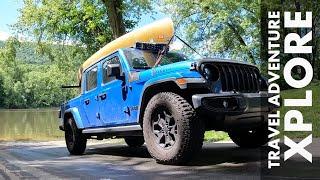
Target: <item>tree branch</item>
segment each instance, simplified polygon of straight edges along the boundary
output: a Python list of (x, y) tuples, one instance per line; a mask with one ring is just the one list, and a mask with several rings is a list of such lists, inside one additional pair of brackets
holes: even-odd
[[(228, 22), (226, 23), (227, 25), (232, 31), (236, 37), (240, 44), (247, 47), (247, 45), (241, 36), (238, 32), (237, 29), (230, 23)], [(252, 63), (256, 64), (254, 57), (251, 51), (246, 52), (248, 53), (249, 58), (250, 58)]]

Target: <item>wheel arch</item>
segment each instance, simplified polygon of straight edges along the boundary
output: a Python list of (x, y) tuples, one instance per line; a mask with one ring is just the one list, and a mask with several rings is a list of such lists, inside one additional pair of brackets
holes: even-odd
[(145, 109), (150, 99), (155, 95), (161, 92), (173, 92), (178, 94), (182, 94), (180, 92), (182, 91), (181, 87), (178, 86), (174, 80), (170, 79), (166, 80), (162, 80), (161, 82), (156, 82), (146, 86), (143, 90), (142, 94), (143, 94), (140, 100), (139, 106), (138, 117), (138, 122), (141, 126), (142, 128), (143, 117)]
[(76, 124), (78, 129), (83, 129), (84, 127), (80, 114), (78, 110), (78, 108), (75, 107), (71, 108), (65, 111), (64, 116), (63, 115), (64, 125), (69, 118), (73, 118)]

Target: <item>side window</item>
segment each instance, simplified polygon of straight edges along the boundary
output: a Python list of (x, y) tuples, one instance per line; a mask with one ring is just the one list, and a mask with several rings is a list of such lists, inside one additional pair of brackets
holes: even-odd
[(114, 78), (116, 77), (108, 77), (107, 72), (107, 66), (110, 64), (119, 64), (121, 67), (120, 62), (120, 61), (118, 57), (116, 56), (112, 58), (107, 60), (103, 63), (103, 84), (110, 82), (116, 79)]
[(88, 91), (97, 87), (97, 67), (94, 67), (94, 68), (87, 72), (86, 75), (86, 91)]

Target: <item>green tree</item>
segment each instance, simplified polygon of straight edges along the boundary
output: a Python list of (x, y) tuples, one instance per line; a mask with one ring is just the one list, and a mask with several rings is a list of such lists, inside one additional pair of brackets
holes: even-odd
[(5, 46), (0, 49), (0, 73), (2, 78), (1, 82), (3, 97), (4, 97), (1, 101), (2, 106), (7, 107), (16, 107), (12, 104), (16, 102), (20, 99), (20, 96), (15, 93), (14, 88), (15, 83), (21, 81), (22, 77), (22, 70), (18, 67), (18, 63), (16, 60), (16, 55), (17, 49), (20, 45), (19, 41), (18, 40), (14, 38), (10, 38), (5, 44)]
[[(304, 18), (306, 11), (312, 11), (312, 28), (284, 28), (284, 21), (281, 21), (279, 31), (281, 35), (278, 43), (283, 45), (285, 36), (290, 33), (296, 33), (303, 37), (307, 32), (312, 31), (313, 36), (312, 41), (307, 44), (312, 45), (313, 49), (312, 48), (313, 53), (308, 55), (306, 54), (300, 54), (300, 56), (310, 61), (311, 65), (313, 66), (314, 72), (314, 78), (320, 79), (320, 52), (319, 54), (320, 46), (320, 28), (319, 30), (320, 22), (320, 5), (317, 1), (313, 0), (307, 1), (296, 1), (288, 0), (284, 1), (272, 0), (265, 0), (261, 2), (261, 30), (261, 58), (263, 70), (266, 71), (267, 67), (268, 59), (268, 23), (267, 25), (268, 17), (268, 11), (280, 11), (283, 17), (284, 11), (288, 11), (292, 13), (297, 12), (301, 12), (303, 18)], [(286, 54), (282, 52), (280, 55), (282, 67), (289, 60), (295, 57), (294, 55), (290, 54)], [(299, 67), (293, 69), (293, 75), (297, 78), (302, 78), (304, 75), (304, 71), (297, 70)], [(289, 88), (282, 78), (280, 83), (282, 88)]]
[(5, 106), (4, 102), (5, 98), (5, 94), (4, 83), (4, 79), (2, 73), (0, 73), (0, 108)]
[(62, 90), (60, 85), (76, 83), (78, 69), (84, 60), (104, 45), (134, 27), (140, 19), (142, 13), (150, 12), (151, 6), (148, 0), (121, 0), (116, 1), (90, 0), (75, 0), (71, 1), (61, 0), (24, 0), (24, 4), (20, 11), (20, 15), (17, 22), (13, 27), (17, 33), (21, 33), (28, 37), (25, 41), (20, 42), (15, 39), (10, 39), (0, 51), (0, 96), (3, 91), (3, 99), (0, 99), (0, 105), (8, 108), (45, 107), (58, 106), (65, 99), (69, 99), (79, 93), (77, 90)]
[(151, 8), (151, 4), (149, 0), (128, 0), (130, 1), (122, 0), (102, 0), (105, 6), (106, 7), (108, 20), (111, 28), (114, 39), (117, 38), (126, 33), (127, 26), (128, 27), (132, 27), (137, 23), (140, 18), (142, 14), (150, 13)]
[(260, 49), (259, 39), (260, 37), (259, 31), (260, 21), (260, 0), (231, 1), (227, 0), (198, 0), (194, 1), (184, 0), (164, 0), (167, 4), (163, 10), (163, 11), (168, 12), (174, 17), (178, 28), (185, 30), (187, 28), (186, 38), (194, 44), (197, 44), (202, 53), (210, 56), (229, 57), (239, 60), (248, 61), (255, 64), (259, 63)]
[(151, 7), (149, 1), (145, 0), (132, 0), (128, 1), (122, 0), (117, 1), (89, 0), (75, 0), (71, 1), (61, 0), (24, 0), (24, 5), (20, 12), (18, 23), (14, 26), (18, 32), (22, 32), (34, 38), (39, 42), (59, 42), (62, 44), (68, 43), (70, 44), (84, 46), (92, 53), (98, 50), (102, 46), (109, 42), (113, 39), (123, 34), (127, 30), (132, 29), (139, 20), (142, 12), (148, 11)]
[(65, 91), (60, 88), (62, 84), (64, 84), (67, 82), (72, 82), (72, 78), (75, 78), (75, 73), (70, 74), (69, 72), (65, 72), (60, 69), (57, 65), (45, 65), (40, 68), (44, 70), (33, 71), (26, 73), (23, 85), (24, 89), (24, 93), (29, 107), (43, 107), (58, 106), (63, 102), (65, 98), (69, 98), (76, 95), (71, 91)]
[[(44, 54), (38, 57), (37, 50), (38, 46), (34, 43), (26, 42), (20, 42), (15, 39), (10, 39), (6, 42), (4, 47), (0, 49), (0, 107), (11, 108), (22, 108), (58, 106), (66, 98), (74, 97), (79, 92), (73, 91), (68, 91), (62, 92), (61, 85), (76, 82), (76, 73), (80, 63), (82, 62), (78, 59), (83, 59), (81, 51), (84, 48), (69, 46), (44, 44), (45, 48), (50, 50), (50, 57), (46, 57)], [(17, 56), (21, 50), (32, 58), (40, 58), (41, 60), (30, 61), (23, 58), (26, 56)], [(51, 60), (52, 57), (54, 61)]]

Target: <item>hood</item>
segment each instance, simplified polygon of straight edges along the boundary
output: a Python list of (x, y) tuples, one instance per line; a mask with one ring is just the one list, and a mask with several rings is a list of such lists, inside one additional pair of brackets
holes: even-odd
[[(203, 58), (205, 59), (195, 60), (191, 60), (179, 62), (161, 66), (154, 68), (138, 72), (139, 81), (143, 82), (153, 78), (162, 79), (174, 77), (175, 78), (199, 78), (203, 76), (198, 72), (201, 72), (199, 68), (201, 64), (206, 63), (211, 63), (209, 62), (215, 63), (220, 62), (234, 64), (244, 65), (251, 66), (255, 68), (257, 68), (257, 67), (251, 64), (243, 62), (241, 62), (233, 60), (220, 59), (212, 58)], [(196, 67), (194, 68), (192, 70), (192, 67)]]
[(160, 78), (177, 77), (175, 78), (184, 77), (201, 77), (201, 76), (197, 71), (191, 70), (191, 67), (192, 63), (197, 62), (193, 60), (194, 61), (188, 60), (190, 61), (184, 61), (170, 64), (161, 66), (154, 68), (149, 69), (144, 71), (139, 72), (139, 80), (142, 81), (146, 81), (153, 78)]

